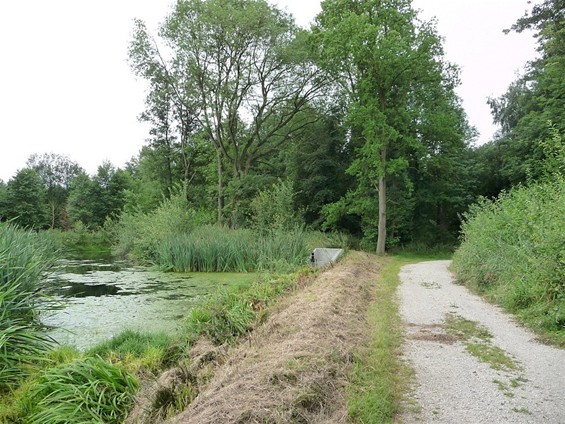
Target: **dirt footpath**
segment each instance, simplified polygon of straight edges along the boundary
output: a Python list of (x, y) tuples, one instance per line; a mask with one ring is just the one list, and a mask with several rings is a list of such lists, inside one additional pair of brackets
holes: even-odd
[(401, 284), (399, 290), (400, 310), (407, 332), (405, 355), (415, 369), (417, 381), (413, 396), (413, 404), (409, 404), (400, 421), (408, 423), (421, 422), (456, 423), (565, 423), (565, 351), (538, 343), (533, 334), (518, 325), (498, 308), (486, 303), (463, 287), (455, 284), (448, 268), (450, 261), (435, 261), (406, 266), (400, 272)]
[(354, 252), (337, 265), (320, 275), (314, 282), (285, 299), (264, 325), (260, 326), (249, 339), (229, 352), (224, 364), (220, 366), (209, 383), (198, 395), (186, 411), (168, 421), (172, 423), (338, 423), (345, 423), (347, 418), (344, 394), (347, 374), (352, 364), (353, 354), (359, 345), (367, 339), (366, 332), (365, 312), (371, 301), (378, 272), (378, 261), (375, 256)]

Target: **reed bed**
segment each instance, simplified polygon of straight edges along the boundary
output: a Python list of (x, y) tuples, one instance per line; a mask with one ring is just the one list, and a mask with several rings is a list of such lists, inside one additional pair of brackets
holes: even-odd
[(297, 229), (291, 232), (283, 232), (257, 233), (248, 229), (231, 230), (222, 227), (210, 226), (202, 226), (187, 234), (172, 235), (164, 239), (156, 248), (156, 263), (163, 269), (181, 272), (252, 272), (266, 270), (287, 271), (305, 265), (308, 260), (309, 251), (306, 241), (305, 233), (301, 229)]

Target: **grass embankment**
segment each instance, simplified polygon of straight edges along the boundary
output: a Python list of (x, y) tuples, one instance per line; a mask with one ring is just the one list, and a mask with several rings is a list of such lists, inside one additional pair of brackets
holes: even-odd
[[(195, 309), (188, 315), (181, 333), (175, 337), (159, 334), (145, 334), (134, 331), (126, 331), (84, 353), (66, 346), (51, 350), (44, 349), (38, 357), (31, 361), (34, 365), (25, 376), (17, 376), (12, 389), (0, 392), (0, 422), (23, 423), (63, 423), (94, 422), (121, 423), (126, 417), (138, 387), (138, 381), (154, 381), (166, 370), (172, 367), (188, 366), (190, 348), (202, 335), (218, 345), (236, 341), (250, 331), (267, 317), (269, 305), (282, 294), (294, 290), (312, 271), (307, 269), (301, 272), (291, 274), (263, 276), (249, 286), (237, 286), (220, 291)], [(161, 392), (150, 406), (154, 417), (164, 418), (182, 411), (194, 399), (202, 382), (186, 376), (175, 383), (174, 387)]]
[(483, 201), (469, 212), (463, 225), (463, 243), (454, 256), (453, 267), (459, 280), (476, 292), (485, 296), (488, 300), (501, 305), (544, 338), (565, 347), (565, 180), (561, 176), (552, 182), (517, 188), (500, 196), (495, 202)]
[(107, 422), (118, 421), (125, 411), (124, 406), (130, 401), (136, 381), (124, 371), (99, 358), (80, 358), (76, 351), (66, 348), (53, 350), (54, 344), (45, 334), (39, 320), (36, 304), (40, 295), (39, 284), (42, 275), (55, 259), (58, 245), (50, 234), (21, 230), (10, 224), (0, 224), (0, 422), (15, 423), (28, 423)]
[(409, 390), (413, 373), (410, 367), (400, 358), (404, 335), (396, 293), (399, 282), (399, 272), (402, 266), (423, 261), (449, 258), (450, 254), (440, 254), (429, 256), (407, 253), (386, 257), (380, 276), (377, 282), (375, 299), (366, 316), (371, 330), (368, 344), (360, 350), (355, 365), (347, 395), (348, 410), (351, 420), (356, 423), (380, 423), (393, 422), (396, 414), (400, 411), (402, 403)]

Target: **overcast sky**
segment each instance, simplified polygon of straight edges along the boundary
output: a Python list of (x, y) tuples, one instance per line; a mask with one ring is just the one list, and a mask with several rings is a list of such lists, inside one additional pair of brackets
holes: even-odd
[[(0, 179), (7, 181), (24, 165), (31, 154), (55, 153), (67, 155), (91, 173), (106, 159), (120, 167), (139, 152), (148, 134), (148, 127), (137, 120), (144, 107), (145, 84), (134, 77), (127, 62), (127, 47), (131, 36), (133, 18), (146, 20), (150, 29), (155, 30), (174, 2), (170, 0), (99, 0), (90, 2), (73, 0), (37, 0), (15, 1), (1, 0), (0, 6)], [(437, 17), (439, 33), (444, 36), (448, 60), (461, 66), (462, 85), (458, 90), (471, 123), (481, 132), (479, 143), (490, 141), (495, 130), (486, 101), (487, 97), (501, 95), (527, 61), (535, 57), (535, 44), (531, 34), (517, 34), (503, 35), (502, 30), (513, 24), (529, 7), (526, 0), (413, 0), (414, 7), (420, 9), (425, 20)], [(292, 13), (300, 25), (306, 26), (320, 10), (319, 0), (278, 0), (273, 2)]]

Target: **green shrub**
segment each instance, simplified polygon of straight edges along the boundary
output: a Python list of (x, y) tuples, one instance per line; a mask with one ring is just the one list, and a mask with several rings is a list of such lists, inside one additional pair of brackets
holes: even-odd
[(64, 252), (65, 257), (77, 257), (81, 259), (91, 258), (92, 259), (107, 257), (111, 254), (111, 234), (103, 228), (95, 230), (89, 230), (85, 225), (78, 221), (71, 230), (65, 230), (51, 229), (44, 232), (45, 236), (58, 245)]
[(84, 423), (121, 423), (125, 418), (134, 394), (139, 385), (134, 377), (121, 369), (99, 358), (88, 358), (83, 360), (79, 360), (50, 369), (40, 376), (28, 394), (33, 409), (26, 422), (33, 424)]
[(276, 184), (273, 184), (270, 189), (263, 190), (258, 193), (251, 203), (253, 225), (255, 229), (261, 232), (280, 231), (291, 231), (296, 227), (301, 225), (302, 221), (294, 209), (294, 191), (291, 183), (280, 181)]
[(462, 244), (455, 254), (453, 265), (461, 281), (509, 309), (535, 328), (551, 332), (565, 343), (565, 221), (565, 179), (557, 177), (553, 182), (536, 184), (526, 187), (520, 187), (502, 195), (494, 202), (483, 200), (466, 214), (462, 229)]
[(156, 248), (165, 239), (173, 235), (187, 233), (197, 227), (211, 222), (211, 217), (207, 212), (191, 209), (184, 198), (179, 194), (163, 201), (159, 208), (149, 213), (123, 213), (119, 222), (109, 225), (115, 241), (114, 252), (121, 257), (130, 254), (144, 261), (154, 261)]

